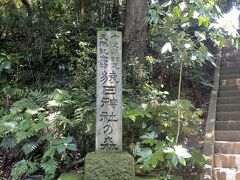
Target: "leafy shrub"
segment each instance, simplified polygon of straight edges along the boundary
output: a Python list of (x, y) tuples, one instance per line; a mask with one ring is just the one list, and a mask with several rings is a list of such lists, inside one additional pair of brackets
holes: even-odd
[(141, 137), (142, 140), (141, 143), (133, 144), (132, 143), (130, 147), (134, 155), (137, 159), (137, 163), (140, 169), (144, 170), (150, 170), (155, 168), (159, 170), (163, 179), (170, 179), (172, 178), (171, 174), (174, 169), (179, 168), (183, 169), (183, 167), (190, 166), (192, 170), (196, 167), (203, 167), (206, 162), (202, 154), (196, 150), (192, 149), (190, 150), (185, 148), (181, 145), (176, 145), (174, 141), (162, 141), (156, 138), (159, 136), (153, 131), (153, 132), (148, 133)]
[(70, 119), (69, 107), (74, 106), (75, 104), (68, 92), (57, 89), (52, 94), (48, 95), (38, 91), (30, 91), (27, 96), (13, 103), (10, 108), (9, 112), (1, 117), (0, 130), (0, 141), (1, 139), (0, 147), (4, 149), (14, 149), (20, 153), (20, 159), (24, 158), (16, 163), (13, 168), (11, 174), (14, 180), (20, 177), (25, 177), (33, 173), (42, 169), (44, 172), (46, 179), (54, 179), (58, 165), (65, 156), (67, 151), (76, 151), (77, 147), (72, 136), (68, 135), (69, 128), (73, 126), (74, 122)]
[[(192, 134), (200, 132), (202, 121), (201, 117), (202, 113), (201, 109), (196, 109), (192, 103), (188, 100), (181, 100), (179, 104), (178, 101), (166, 101), (160, 102), (155, 101), (151, 103), (155, 103), (154, 105), (149, 103), (143, 103), (140, 107), (135, 104), (130, 105), (125, 108), (123, 114), (124, 119), (125, 117), (126, 124), (139, 127), (143, 130), (142, 133), (146, 132), (148, 129), (156, 131), (160, 135), (162, 136), (165, 141), (166, 136), (171, 139), (176, 137), (177, 119), (178, 114), (177, 109), (178, 105), (180, 105), (181, 111), (181, 130), (182, 134)], [(163, 94), (159, 96), (165, 95)]]

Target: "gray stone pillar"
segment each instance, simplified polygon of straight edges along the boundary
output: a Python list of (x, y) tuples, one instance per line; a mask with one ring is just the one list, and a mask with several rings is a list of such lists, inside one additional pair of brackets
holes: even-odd
[(107, 151), (109, 152), (122, 151), (122, 33), (117, 31), (99, 31), (97, 37), (98, 38), (97, 43), (97, 101), (96, 105), (97, 109), (96, 128), (96, 151), (99, 152)]
[(85, 180), (133, 180), (135, 175), (134, 166), (134, 159), (130, 154), (122, 152), (122, 33), (117, 31), (99, 31), (97, 35), (97, 84), (96, 121), (96, 149), (95, 153), (89, 153), (85, 158)]

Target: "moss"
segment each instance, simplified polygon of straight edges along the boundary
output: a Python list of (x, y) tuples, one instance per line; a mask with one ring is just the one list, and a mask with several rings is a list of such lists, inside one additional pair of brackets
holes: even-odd
[(126, 153), (88, 153), (85, 159), (85, 180), (133, 180), (135, 177), (134, 164), (134, 160), (132, 156), (130, 154)]
[(79, 174), (69, 173), (65, 173), (61, 175), (58, 179), (59, 180), (84, 180), (84, 179), (83, 175)]

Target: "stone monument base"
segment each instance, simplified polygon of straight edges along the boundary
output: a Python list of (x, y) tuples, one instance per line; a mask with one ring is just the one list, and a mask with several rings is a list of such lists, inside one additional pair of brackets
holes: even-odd
[(85, 180), (131, 180), (135, 179), (134, 160), (134, 159), (130, 154), (121, 152), (122, 153), (90, 153), (86, 155), (85, 160)]

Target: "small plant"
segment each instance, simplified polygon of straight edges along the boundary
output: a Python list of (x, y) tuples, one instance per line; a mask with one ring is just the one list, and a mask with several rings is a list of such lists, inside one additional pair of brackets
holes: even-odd
[(176, 145), (173, 140), (167, 142), (157, 139), (158, 135), (154, 132), (150, 132), (141, 137), (142, 141), (141, 143), (133, 144), (130, 147), (134, 155), (137, 159), (137, 163), (142, 170), (147, 169), (158, 169), (161, 174), (162, 179), (171, 179), (173, 170), (185, 167), (189, 164), (193, 166), (197, 166), (201, 167), (205, 164), (205, 160), (202, 154), (196, 150), (192, 149), (190, 150), (186, 148), (181, 145)]
[(20, 152), (19, 160), (13, 167), (11, 174), (13, 179), (23, 178), (36, 172), (43, 170), (45, 179), (53, 179), (55, 175), (62, 158), (66, 156), (66, 152), (71, 151), (76, 151), (77, 147), (75, 143), (73, 143), (73, 137), (67, 134), (67, 129), (73, 125), (72, 121), (68, 117), (68, 107), (73, 106), (75, 102), (71, 99), (72, 97), (65, 91), (57, 89), (49, 96), (37, 91), (30, 91), (27, 96), (13, 103), (10, 108), (8, 113), (7, 113), (1, 117), (0, 130), (0, 147), (4, 149), (14, 149)]

